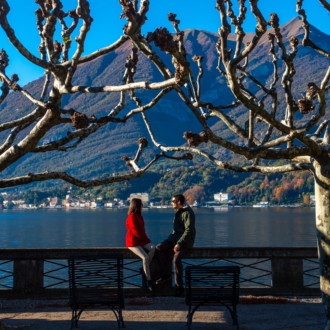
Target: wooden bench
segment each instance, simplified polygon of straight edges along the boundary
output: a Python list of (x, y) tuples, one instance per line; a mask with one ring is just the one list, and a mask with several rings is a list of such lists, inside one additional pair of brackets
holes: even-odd
[(92, 306), (101, 305), (110, 307), (115, 314), (119, 328), (124, 327), (122, 312), (124, 308), (123, 283), (123, 256), (120, 252), (115, 254), (87, 255), (68, 256), (69, 272), (69, 299), (72, 312), (71, 329), (78, 326), (79, 319), (82, 313), (87, 307)]
[[(239, 302), (239, 280), (240, 268), (237, 266), (189, 266), (185, 268), (186, 279), (186, 293), (185, 295), (186, 303), (189, 307), (187, 318), (188, 329), (191, 329), (192, 319), (195, 312), (200, 306), (225, 306), (230, 312), (233, 322), (237, 329), (239, 329), (236, 306)], [(195, 306), (193, 310), (191, 306)]]

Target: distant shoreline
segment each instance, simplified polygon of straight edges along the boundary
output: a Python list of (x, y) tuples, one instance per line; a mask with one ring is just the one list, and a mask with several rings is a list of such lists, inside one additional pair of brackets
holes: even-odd
[[(126, 210), (130, 207), (126, 206), (123, 206), (121, 207), (98, 207), (94, 208), (86, 207), (43, 207), (20, 208), (18, 207), (10, 208), (6, 208), (0, 209), (0, 211), (9, 210), (18, 210), (22, 211), (31, 210), (102, 210)], [(216, 206), (197, 206), (199, 207), (192, 206), (193, 209), (213, 209), (218, 210), (220, 209), (225, 210), (231, 208), (257, 208), (252, 205), (220, 205)], [(305, 207), (311, 208), (315, 208), (315, 205), (308, 206), (298, 205), (293, 205), (287, 204), (289, 205), (270, 205), (266, 207), (261, 207), (262, 209), (269, 208), (307, 208)], [(172, 209), (172, 206), (162, 206), (160, 207), (155, 206), (151, 207), (144, 207), (145, 210), (154, 209)]]

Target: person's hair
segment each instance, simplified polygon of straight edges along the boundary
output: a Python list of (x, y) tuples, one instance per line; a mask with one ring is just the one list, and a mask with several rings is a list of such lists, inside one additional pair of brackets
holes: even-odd
[(177, 194), (172, 197), (173, 198), (174, 198), (177, 203), (179, 200), (182, 206), (185, 202), (185, 197), (181, 194)]
[(141, 199), (133, 198), (130, 203), (130, 206), (128, 211), (128, 215), (132, 214), (130, 213), (141, 214), (141, 209), (142, 203)]

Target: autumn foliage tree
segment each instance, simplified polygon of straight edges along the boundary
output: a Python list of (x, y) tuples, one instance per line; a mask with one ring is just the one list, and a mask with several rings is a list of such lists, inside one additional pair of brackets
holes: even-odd
[[(243, 28), (247, 10), (246, 0), (238, 0), (239, 12), (235, 14), (230, 0), (215, 0), (216, 8), (220, 15), (219, 39), (216, 47), (219, 57), (218, 65), (215, 69), (225, 78), (236, 101), (231, 104), (213, 104), (207, 93), (202, 94), (203, 57), (197, 54), (191, 59), (199, 69), (197, 77), (193, 75), (184, 44), (184, 31), (180, 31), (180, 21), (172, 12), (167, 17), (174, 27), (175, 37), (165, 28), (158, 28), (146, 34), (140, 33), (153, 0), (118, 0), (123, 10), (121, 17), (126, 19), (123, 34), (116, 42), (91, 54), (82, 56), (87, 35), (93, 23), (88, 0), (77, 0), (77, 8), (64, 13), (61, 0), (35, 0), (40, 7), (36, 12), (37, 26), (40, 36), (39, 57), (34, 56), (17, 37), (7, 18), (10, 8), (6, 0), (0, 0), (0, 25), (13, 45), (26, 59), (45, 70), (45, 83), (39, 99), (35, 98), (18, 84), (18, 75), (6, 76), (6, 69), (9, 64), (9, 54), (1, 49), (0, 58), (1, 104), (11, 91), (21, 93), (35, 105), (35, 109), (29, 114), (9, 122), (4, 119), (0, 125), (0, 132), (9, 131), (7, 139), (0, 147), (0, 172), (18, 162), (27, 154), (54, 151), (62, 152), (69, 151), (107, 124), (124, 125), (131, 116), (141, 115), (147, 128), (152, 142), (159, 152), (150, 163), (143, 167), (139, 166), (141, 155), (150, 142), (142, 136), (137, 142), (137, 151), (134, 157), (122, 156), (131, 173), (92, 180), (82, 180), (63, 171), (36, 173), (32, 171), (21, 177), (0, 179), (0, 188), (59, 178), (76, 186), (87, 187), (129, 180), (142, 176), (159, 158), (192, 159), (194, 154), (199, 155), (222, 168), (238, 172), (281, 173), (295, 171), (310, 171), (315, 176), (316, 221), (321, 277), (321, 288), (328, 324), (326, 329), (330, 329), (330, 127), (328, 119), (321, 121), (327, 112), (325, 95), (329, 91), (330, 70), (329, 66), (317, 74), (323, 75), (321, 83), (307, 82), (304, 97), (293, 96), (292, 88), (296, 72), (294, 64), (298, 49), (299, 39), (292, 37), (288, 45), (284, 44), (278, 16), (273, 12), (267, 21), (258, 7), (258, 0), (248, 0), (251, 10), (257, 22), (255, 34), (248, 41)], [(175, 92), (204, 129), (200, 132), (185, 132), (184, 137), (187, 141), (187, 146), (169, 146), (157, 141), (147, 115), (148, 111), (170, 92)], [(73, 85), (73, 78), (79, 65), (114, 51), (127, 42), (133, 45), (131, 53), (123, 64), (125, 70), (121, 86), (97, 86)], [(120, 101), (107, 115), (99, 118), (95, 116), (88, 117), (77, 109), (62, 109), (61, 104), (64, 95), (80, 93), (115, 93), (120, 93)], [(273, 80), (268, 88), (248, 71), (249, 56), (267, 32), (267, 26), (272, 27), (272, 32), (268, 33), (269, 51), (274, 69)], [(301, 16), (305, 34), (302, 45), (313, 49), (326, 58), (330, 58), (330, 52), (313, 42), (302, 0), (298, 0), (296, 4), (297, 14)], [(251, 165), (243, 166), (226, 162), (200, 147), (207, 144), (224, 148), (251, 161)], [(154, 82), (134, 80), (138, 65), (139, 55), (147, 58), (162, 77), (161, 81)], [(212, 130), (207, 121), (211, 118), (218, 118), (238, 137), (246, 141), (245, 145), (234, 143)], [(46, 133), (59, 126), (67, 130), (68, 124), (75, 129), (62, 138), (45, 144), (40, 143)], [(244, 128), (230, 117), (224, 110), (245, 106), (248, 120)], [(158, 94), (146, 105), (135, 94), (135, 90), (157, 90)], [(262, 120), (268, 127), (261, 140), (256, 137), (255, 125)], [(173, 67), (168, 67), (155, 52), (155, 47), (172, 58)], [(136, 103), (136, 108), (123, 115), (127, 94)], [(228, 38), (233, 25), (235, 29), (236, 41), (235, 49), (228, 49)], [(62, 44), (54, 39), (55, 25), (58, 21), (62, 27)], [(304, 116), (310, 113), (315, 114), (300, 125), (296, 121), (298, 111)], [(245, 80), (253, 82), (261, 92), (257, 95), (247, 88)], [(70, 57), (73, 33), (76, 33), (77, 48)], [(277, 66), (279, 60), (283, 61), (285, 69), (280, 78)], [(277, 111), (279, 101), (286, 105), (284, 115)], [(289, 184), (276, 192), (277, 199), (288, 190)], [(278, 88), (283, 88), (285, 96), (283, 100), (278, 100)], [(241, 189), (244, 195), (255, 192), (255, 188)], [(330, 4), (325, 0), (319, 0), (326, 9), (330, 11)], [(170, 153), (182, 151), (188, 154), (178, 156)], [(81, 21), (82, 26), (78, 33), (75, 29)], [(282, 166), (271, 163), (280, 159)], [(266, 105), (266, 99), (271, 101), (271, 107)], [(281, 137), (274, 136), (273, 132), (279, 132)], [(20, 131), (24, 136), (17, 141)], [(281, 87), (278, 82), (281, 77)]]
[(196, 202), (194, 201), (203, 202), (205, 199), (205, 192), (203, 187), (198, 186), (194, 186), (194, 187), (185, 191), (183, 195), (185, 196), (186, 200), (186, 202), (190, 205), (192, 205)]
[(310, 203), (310, 197), (307, 193), (304, 197), (303, 201), (305, 202), (303, 203), (309, 205)]

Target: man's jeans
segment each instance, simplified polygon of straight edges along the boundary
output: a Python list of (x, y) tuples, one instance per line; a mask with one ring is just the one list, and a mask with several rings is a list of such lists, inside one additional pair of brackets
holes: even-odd
[[(156, 246), (156, 252), (157, 258), (159, 262), (161, 270), (161, 277), (169, 276), (172, 275), (168, 273), (168, 269), (166, 266), (168, 263), (167, 257), (166, 253), (170, 250), (173, 250), (174, 246), (170, 241), (166, 240)], [(175, 285), (180, 288), (183, 288), (183, 269), (182, 260), (183, 258), (189, 250), (189, 249), (185, 247), (181, 247), (179, 251), (175, 253), (173, 258), (174, 266), (175, 281)]]

